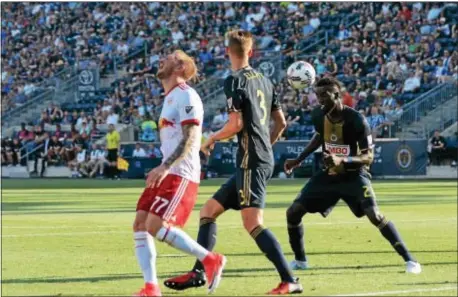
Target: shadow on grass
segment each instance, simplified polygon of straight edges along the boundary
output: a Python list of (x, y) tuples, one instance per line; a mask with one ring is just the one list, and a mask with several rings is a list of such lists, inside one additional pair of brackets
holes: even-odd
[(445, 281), (439, 282), (435, 281), (437, 282), (418, 282), (402, 283), (398, 283), (395, 285), (404, 286), (421, 285), (436, 285), (453, 284), (458, 284), (458, 282), (456, 281)]
[[(66, 278), (53, 277), (45, 278), (29, 278), (7, 279), (2, 280), (2, 284), (24, 284), (47, 283), (76, 283), (85, 282), (94, 283), (108, 281), (116, 281), (130, 279), (141, 279), (142, 277), (140, 273), (133, 274), (115, 274), (76, 278), (78, 277)], [(319, 275), (320, 273), (314, 273), (317, 271), (340, 270), (357, 270), (352, 273), (362, 270), (364, 274), (367, 273), (367, 269), (388, 268), (402, 268), (402, 265), (396, 264), (383, 264), (381, 265), (361, 265), (339, 266), (327, 266), (323, 267), (317, 266), (305, 271), (312, 275)], [(276, 274), (274, 268), (256, 268), (254, 267), (250, 268), (224, 269), (224, 278), (244, 278), (248, 276), (243, 273), (251, 273), (248, 277), (265, 277), (265, 274), (255, 274), (259, 272), (271, 272)], [(158, 275), (162, 279), (167, 279), (182, 274), (187, 273), (187, 271), (178, 271), (173, 274), (166, 274)], [(456, 262), (432, 262), (428, 263), (424, 263), (423, 266), (440, 265), (456, 265)], [(442, 283), (412, 283), (415, 284), (444, 284)], [(321, 273), (323, 274), (336, 274), (331, 272)], [(452, 284), (457, 282), (448, 282)], [(373, 273), (380, 273), (379, 271), (375, 272)]]
[[(25, 202), (19, 201), (21, 202), (3, 202), (1, 203), (2, 209), (2, 211), (29, 211), (35, 213), (34, 210), (37, 209), (43, 210), (41, 209), (52, 206), (66, 206), (82, 204), (74, 201), (70, 202), (63, 201), (49, 202)], [(55, 212), (58, 213), (58, 211)]]
[[(6, 215), (10, 212), (16, 215), (28, 215), (32, 214), (36, 215), (57, 214), (72, 214), (123, 213), (135, 213), (135, 203), (132, 204), (132, 207), (121, 207), (108, 209), (104, 208), (97, 208), (100, 206), (95, 204), (93, 209), (86, 209), (82, 210), (69, 207), (65, 208), (47, 210), (46, 207), (52, 206), (75, 205), (85, 205), (74, 200), (70, 202), (61, 201), (57, 202), (6, 202), (2, 203), (2, 212)], [(428, 205), (433, 202), (435, 205), (456, 203), (456, 201), (452, 199), (446, 199), (426, 197), (424, 199), (418, 198), (399, 199), (397, 200), (378, 201), (378, 205), (383, 206), (419, 205)], [(267, 200), (266, 209), (285, 209), (291, 205), (293, 199), (282, 202), (275, 202), (269, 203)], [(204, 203), (196, 203), (194, 210), (199, 210), (203, 207)], [(343, 207), (348, 208), (348, 206), (341, 202), (336, 207)]]
[[(385, 251), (334, 251), (312, 252), (307, 252), (307, 255), (337, 255), (372, 254), (393, 254), (396, 252), (392, 250)], [(457, 253), (457, 250), (422, 250), (420, 251), (410, 251), (414, 254), (425, 253)], [(256, 252), (254, 253), (226, 253), (225, 256), (232, 257), (256, 256), (260, 256), (260, 252)], [(290, 256), (295, 255), (291, 252), (286, 252), (285, 255)]]

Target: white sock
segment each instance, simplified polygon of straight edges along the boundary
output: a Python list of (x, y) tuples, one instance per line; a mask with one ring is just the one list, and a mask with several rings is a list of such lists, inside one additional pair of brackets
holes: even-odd
[(143, 273), (145, 283), (158, 284), (156, 269), (156, 251), (153, 237), (146, 231), (141, 232), (134, 232), (135, 247), (135, 251), (137, 259)]
[(183, 231), (177, 228), (173, 227), (167, 228), (163, 227), (156, 233), (156, 238), (161, 241), (165, 242), (174, 247), (188, 254), (196, 256), (201, 262), (209, 253), (209, 252), (195, 241), (187, 234)]

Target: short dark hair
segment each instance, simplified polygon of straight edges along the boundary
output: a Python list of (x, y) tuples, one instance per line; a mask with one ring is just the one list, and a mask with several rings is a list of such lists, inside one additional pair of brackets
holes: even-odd
[(320, 79), (316, 82), (315, 87), (328, 87), (337, 86), (337, 87), (341, 92), (342, 88), (342, 84), (340, 82), (340, 81), (333, 77), (325, 77)]

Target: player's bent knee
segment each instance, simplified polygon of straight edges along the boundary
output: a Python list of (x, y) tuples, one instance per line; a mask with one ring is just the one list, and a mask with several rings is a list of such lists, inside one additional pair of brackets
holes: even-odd
[(288, 208), (286, 212), (287, 222), (289, 225), (293, 225), (295, 226), (300, 224), (304, 215), (306, 214), (306, 211), (302, 205), (295, 203)]
[(386, 220), (383, 214), (373, 207), (371, 207), (366, 209), (365, 208), (364, 212), (367, 217), (371, 222), (373, 225), (378, 226), (384, 222)]
[(161, 218), (158, 216), (151, 214), (147, 216), (146, 223), (146, 230), (154, 237), (156, 237), (157, 234), (162, 227), (167, 227), (167, 223)]
[(146, 231), (147, 230), (146, 227), (145, 222), (142, 222), (135, 220), (133, 226), (133, 231), (136, 232)]
[(133, 231), (135, 232), (146, 231), (146, 224), (145, 224), (148, 214), (148, 212), (140, 210), (138, 211), (137, 211), (135, 219), (133, 225)]
[(263, 213), (261, 209), (255, 208), (246, 208), (241, 211), (243, 223), (245, 230), (250, 233), (254, 229), (259, 226), (263, 224)]
[(200, 211), (200, 218), (209, 218), (216, 219), (220, 214), (224, 212), (224, 209), (222, 205), (218, 203), (215, 199), (209, 199), (205, 204)]

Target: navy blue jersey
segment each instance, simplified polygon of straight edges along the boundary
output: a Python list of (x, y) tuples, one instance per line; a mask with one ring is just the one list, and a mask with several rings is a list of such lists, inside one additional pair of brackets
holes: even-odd
[[(372, 138), (370, 128), (364, 116), (352, 108), (344, 106), (342, 111), (343, 119), (338, 122), (332, 122), (324, 113), (320, 107), (315, 108), (312, 112), (312, 121), (315, 127), (316, 132), (320, 134), (323, 150), (341, 157), (352, 156), (359, 156), (363, 152), (372, 148)], [(356, 171), (364, 167), (358, 164), (343, 164), (337, 168), (331, 169), (338, 173), (342, 173), (350, 171)]]
[(244, 126), (237, 136), (239, 146), (236, 161), (236, 166), (242, 168), (272, 167), (274, 163), (269, 129), (270, 117), (272, 111), (277, 110), (281, 108), (275, 93), (274, 87), (270, 80), (264, 77), (263, 74), (250, 67), (245, 67), (235, 72), (226, 79), (224, 85), (224, 91), (227, 98), (227, 106), (229, 112), (241, 112)]

